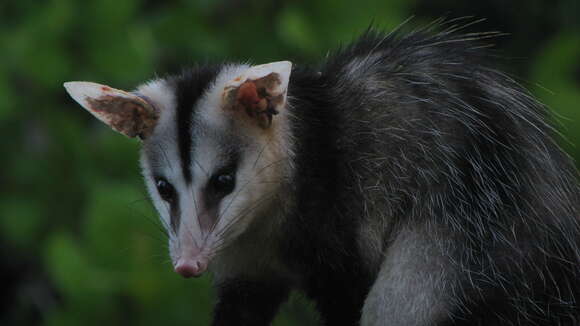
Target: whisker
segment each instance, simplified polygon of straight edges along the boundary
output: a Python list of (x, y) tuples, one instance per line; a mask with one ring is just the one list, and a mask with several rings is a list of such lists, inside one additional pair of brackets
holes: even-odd
[[(193, 218), (195, 220), (194, 223), (197, 223), (198, 229), (201, 235), (201, 224), (199, 221), (198, 214), (199, 216), (199, 211), (193, 188), (190, 189), (190, 194), (193, 201), (194, 205), (195, 212)], [(200, 243), (199, 245), (197, 241), (192, 229), (185, 226), (186, 231), (188, 234), (193, 243), (195, 247), (201, 248)]]
[(165, 144), (165, 141), (157, 144), (158, 147), (161, 152), (166, 164), (170, 168), (172, 172), (174, 172), (173, 167), (171, 160), (169, 160), (168, 156), (164, 147), (162, 144)]
[[(163, 220), (158, 219), (150, 216), (133, 208), (134, 209), (128, 209), (131, 215), (132, 214), (136, 214), (140, 217), (145, 219), (146, 221), (150, 223), (167, 238), (169, 235), (167, 231), (167, 228)], [(129, 206), (133, 206), (136, 202), (132, 202)]]
[[(168, 231), (168, 237), (170, 232), (172, 234), (175, 236), (177, 236), (177, 235), (174, 229), (171, 227), (170, 222), (165, 221), (161, 216), (159, 219), (163, 225)], [(169, 214), (171, 214), (171, 208), (169, 204), (164, 201), (162, 201), (162, 202)], [(171, 219), (171, 216), (168, 217)]]
[(148, 201), (148, 197), (145, 196), (145, 197), (138, 199), (135, 200), (128, 203), (128, 205), (132, 205), (131, 206), (142, 203), (142, 202), (146, 202)]
[(146, 232), (140, 232), (142, 235), (154, 240), (160, 243), (165, 245), (165, 247), (167, 243), (166, 239), (162, 239)]
[(262, 156), (263, 153), (267, 146), (268, 145), (270, 144), (271, 140), (270, 138), (268, 141), (269, 142), (266, 142), (258, 154), (256, 159), (253, 164), (252, 169), (256, 169), (255, 168), (258, 162)]
[(199, 167), (206, 176), (208, 179), (210, 176), (210, 175), (204, 167), (203, 169), (203, 166), (194, 158), (192, 158), (193, 162)]
[(241, 212), (227, 223), (225, 224), (223, 229), (219, 231), (216, 236), (219, 240), (220, 238), (225, 239), (227, 238), (226, 234), (234, 224), (238, 222), (242, 219), (247, 216), (256, 209), (263, 203), (271, 198), (276, 196), (278, 194), (273, 194), (265, 195), (258, 199), (254, 201), (252, 205)]
[(253, 180), (255, 178), (268, 169), (274, 166), (277, 164), (282, 162), (288, 160), (288, 156), (281, 159), (273, 162), (269, 164), (260, 169), (253, 177), (246, 181), (244, 185), (237, 190), (222, 213), (218, 214), (213, 224), (210, 232), (213, 232), (219, 221), (226, 213), (229, 209), (235, 200), (239, 195)]

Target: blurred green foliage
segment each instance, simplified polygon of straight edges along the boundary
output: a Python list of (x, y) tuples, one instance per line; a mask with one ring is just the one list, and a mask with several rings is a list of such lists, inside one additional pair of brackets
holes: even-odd
[[(66, 96), (61, 83), (70, 80), (90, 80), (128, 89), (147, 79), (173, 72), (188, 64), (227, 60), (261, 63), (283, 59), (311, 63), (321, 60), (328, 51), (353, 39), (370, 25), (389, 30), (415, 14), (409, 26), (423, 24), (443, 15), (451, 17), (471, 15), (490, 19), (471, 28), (475, 31), (500, 30), (513, 34), (498, 41), (498, 48), (510, 61), (502, 63), (560, 116), (568, 142), (563, 145), (577, 160), (580, 154), (574, 146), (580, 137), (578, 104), (580, 100), (580, 27), (574, 14), (580, 11), (576, 0), (554, 2), (528, 1), (522, 8), (499, 1), (476, 5), (450, 0), (435, 3), (424, 0), (360, 1), (310, 0), (280, 1), (236, 0), (211, 1), (95, 0), (10, 0), (0, 2), (0, 150), (2, 154), (0, 174), (0, 255), (1, 275), (6, 287), (0, 305), (0, 325), (160, 325), (208, 325), (210, 318), (213, 294), (209, 277), (196, 280), (183, 280), (172, 272), (166, 253), (166, 241), (144, 191), (137, 164), (138, 144), (114, 133), (99, 123)], [(295, 296), (284, 308), (274, 325), (313, 325), (316, 319), (312, 306)]]

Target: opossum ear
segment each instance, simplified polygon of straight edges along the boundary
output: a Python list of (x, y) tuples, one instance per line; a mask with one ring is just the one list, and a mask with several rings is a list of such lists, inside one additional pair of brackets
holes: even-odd
[(292, 65), (290, 61), (281, 61), (267, 64), (250, 67), (238, 77), (226, 83), (223, 94), (223, 108), (226, 110), (231, 110), (235, 112), (242, 112), (247, 116), (255, 120), (261, 128), (266, 129), (271, 126), (273, 117), (283, 109), (286, 103), (287, 91)]
[(137, 137), (144, 139), (150, 135), (158, 120), (158, 113), (154, 107), (143, 98), (131, 93), (112, 88), (108, 86), (90, 82), (67, 82), (63, 85), (72, 98), (97, 118), (107, 124), (114, 130), (132, 138)]

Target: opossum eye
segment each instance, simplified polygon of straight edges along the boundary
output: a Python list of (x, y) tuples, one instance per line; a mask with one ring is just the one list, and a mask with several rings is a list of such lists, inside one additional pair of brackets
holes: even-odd
[(233, 172), (227, 173), (220, 173), (213, 176), (211, 180), (211, 186), (212, 190), (216, 196), (220, 198), (225, 196), (232, 192), (235, 187), (235, 176)]
[(156, 186), (160, 196), (164, 200), (169, 203), (173, 203), (175, 199), (176, 194), (175, 190), (172, 185), (163, 178), (156, 178)]

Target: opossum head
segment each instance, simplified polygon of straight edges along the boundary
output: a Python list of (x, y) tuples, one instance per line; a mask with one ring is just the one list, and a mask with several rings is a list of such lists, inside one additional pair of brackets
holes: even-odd
[(291, 62), (277, 62), (259, 66), (233, 65), (194, 68), (179, 75), (152, 81), (142, 85), (133, 92), (126, 92), (103, 85), (85, 82), (65, 82), (66, 89), (73, 98), (98, 118), (117, 131), (131, 137), (138, 137), (142, 140), (141, 164), (146, 184), (151, 198), (169, 235), (170, 255), (176, 272), (186, 277), (199, 275), (204, 272), (214, 257), (234, 245), (239, 236), (261, 220), (268, 219), (278, 200), (282, 180), (288, 177), (290, 169), (290, 144), (286, 98), (291, 66)]

